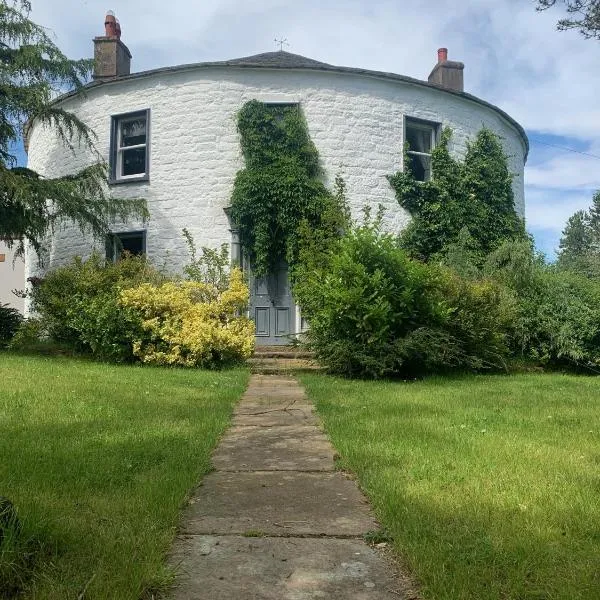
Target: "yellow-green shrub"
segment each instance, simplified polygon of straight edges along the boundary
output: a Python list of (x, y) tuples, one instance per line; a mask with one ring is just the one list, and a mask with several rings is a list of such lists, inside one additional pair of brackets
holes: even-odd
[(146, 363), (189, 366), (210, 366), (216, 363), (248, 358), (254, 350), (254, 323), (240, 314), (248, 302), (249, 292), (239, 269), (232, 269), (228, 288), (221, 292), (213, 285), (196, 282), (170, 282), (160, 285), (144, 284), (121, 291), (119, 302), (123, 307), (133, 309), (140, 314), (145, 335), (140, 339), (132, 341), (134, 354)]

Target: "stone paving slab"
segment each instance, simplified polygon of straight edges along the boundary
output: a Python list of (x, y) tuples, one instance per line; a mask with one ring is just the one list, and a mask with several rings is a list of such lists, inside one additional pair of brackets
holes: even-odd
[(288, 401), (272, 402), (268, 404), (264, 404), (248, 401), (239, 406), (234, 413), (233, 426), (254, 426), (267, 427), (301, 425), (309, 425), (316, 426), (318, 421), (314, 413), (313, 407), (309, 404), (302, 402), (292, 404)]
[(178, 539), (178, 550), (174, 558), (179, 574), (173, 598), (177, 600), (408, 600), (414, 596), (395, 576), (389, 564), (375, 551), (359, 540), (283, 538), (262, 538), (191, 536)]
[(258, 471), (277, 470), (300, 471), (334, 471), (334, 451), (325, 434), (313, 426), (300, 425), (265, 427), (232, 427), (224, 437), (212, 458), (213, 466), (219, 471)]
[(385, 557), (368, 546), (361, 538), (366, 532), (379, 529), (368, 505), (354, 481), (334, 469), (333, 448), (318, 426), (318, 419), (302, 387), (288, 375), (255, 375), (234, 414), (233, 427), (227, 432), (212, 458), (216, 471), (206, 476), (185, 511), (170, 563), (178, 572), (174, 593), (174, 600), (392, 600), (413, 600), (419, 597), (411, 590), (409, 578), (400, 576)]
[(242, 534), (249, 532), (278, 536), (308, 535), (359, 536), (376, 529), (377, 525), (364, 498), (354, 482), (338, 472), (331, 473), (273, 472), (265, 471), (242, 473), (215, 472), (206, 476), (186, 511), (182, 531), (187, 534)]

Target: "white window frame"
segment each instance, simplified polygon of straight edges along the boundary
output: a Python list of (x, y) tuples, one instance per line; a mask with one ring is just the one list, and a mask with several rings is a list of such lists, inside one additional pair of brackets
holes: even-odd
[(431, 170), (432, 150), (436, 147), (438, 139), (440, 127), (441, 124), (407, 116), (404, 120), (404, 143), (407, 144), (407, 130), (409, 126), (423, 131), (427, 131), (431, 133), (431, 152), (428, 153), (416, 151), (409, 148), (406, 152), (409, 156), (419, 156), (428, 157), (430, 166), (429, 173), (429, 177), (423, 181), (418, 180), (423, 183), (431, 180), (432, 176)]
[[(150, 109), (121, 114), (112, 116), (111, 139), (111, 178), (110, 183), (123, 183), (135, 181), (149, 181), (150, 123)], [(146, 140), (144, 144), (140, 144), (129, 146), (121, 146), (122, 132), (122, 128), (125, 123), (144, 117), (146, 121)], [(122, 175), (123, 159), (123, 152), (126, 150), (138, 149), (139, 148), (145, 148), (145, 169), (143, 173), (139, 173), (128, 175)]]

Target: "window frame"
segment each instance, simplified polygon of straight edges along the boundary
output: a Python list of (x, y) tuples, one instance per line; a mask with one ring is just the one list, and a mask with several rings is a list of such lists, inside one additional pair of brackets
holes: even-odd
[(130, 230), (114, 232), (110, 232), (107, 236), (106, 241), (106, 260), (111, 262), (116, 263), (119, 259), (123, 251), (122, 248), (118, 248), (116, 240), (131, 238), (141, 235), (142, 241), (142, 255), (146, 255), (147, 251), (147, 229), (139, 229), (137, 230)]
[[(441, 123), (410, 116), (411, 115), (405, 115), (403, 121), (403, 133), (405, 153), (409, 155), (429, 157), (430, 161), (430, 173), (429, 178), (423, 181), (417, 180), (420, 184), (432, 180), (431, 165), (432, 153), (434, 148), (438, 145), (440, 137), (441, 127)], [(406, 151), (407, 139), (407, 129), (409, 125), (413, 125), (422, 130), (426, 129), (431, 131), (431, 152), (427, 153), (408, 149)], [(403, 170), (405, 170), (408, 166), (403, 164)]]
[[(149, 108), (136, 111), (111, 115), (110, 155), (109, 184), (119, 184), (149, 181), (150, 161), (150, 120), (151, 112)], [(120, 147), (121, 129), (123, 123), (129, 120), (132, 120), (143, 116), (146, 120), (146, 143), (133, 146)], [(145, 156), (145, 170), (143, 174), (124, 175), (119, 175), (121, 169), (123, 148), (131, 149), (145, 147), (146, 151)]]

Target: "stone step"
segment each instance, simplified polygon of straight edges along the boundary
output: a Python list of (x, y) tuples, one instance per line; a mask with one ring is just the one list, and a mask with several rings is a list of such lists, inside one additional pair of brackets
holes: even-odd
[(247, 361), (250, 366), (253, 373), (268, 374), (291, 373), (306, 370), (317, 371), (322, 369), (318, 364), (313, 361), (308, 359), (292, 358), (265, 358), (256, 356), (251, 358)]
[(313, 353), (304, 349), (292, 346), (257, 346), (254, 353), (254, 357), (261, 358), (286, 358), (309, 359), (313, 358)]

